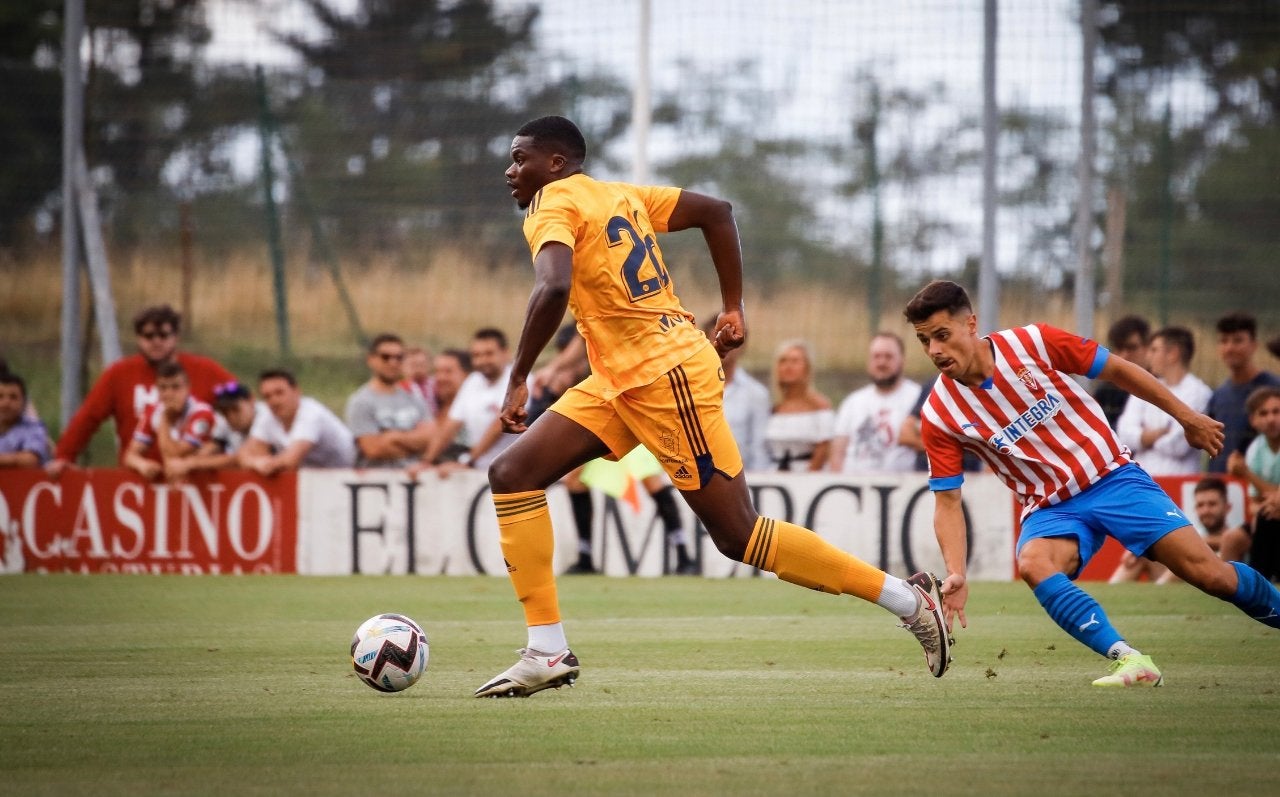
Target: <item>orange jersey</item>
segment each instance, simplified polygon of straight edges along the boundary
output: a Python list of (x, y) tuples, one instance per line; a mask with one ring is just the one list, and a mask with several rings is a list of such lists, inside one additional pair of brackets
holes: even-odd
[(556, 241), (573, 248), (573, 269), (569, 305), (586, 344), (593, 375), (612, 394), (651, 383), (710, 343), (675, 293), (656, 240), (656, 232), (666, 232), (668, 220), (680, 196), (680, 189), (596, 181), (582, 173), (548, 183), (531, 201), (524, 222), (524, 232), (534, 258), (545, 244)]

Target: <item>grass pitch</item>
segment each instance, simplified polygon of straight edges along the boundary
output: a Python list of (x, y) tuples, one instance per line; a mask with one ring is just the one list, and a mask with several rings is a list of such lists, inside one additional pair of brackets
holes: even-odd
[[(0, 791), (12, 794), (583, 794), (1093, 794), (1131, 792), (1198, 795), (1242, 789), (1275, 793), (1280, 750), (1280, 634), (1185, 586), (1091, 586), (1121, 630), (1163, 667), (1167, 686), (1156, 690), (1098, 690), (1088, 684), (1106, 664), (1055, 628), (1021, 584), (979, 584), (970, 602), (970, 629), (959, 631), (953, 670), (940, 681), (929, 676), (915, 642), (881, 609), (764, 580), (564, 578), (560, 589), (572, 643), (585, 668), (578, 686), (519, 700), (475, 700), (472, 690), (511, 663), (524, 638), (521, 616), (505, 578), (93, 577), (0, 577), (0, 648), (8, 665), (0, 677)], [(400, 695), (380, 695), (353, 678), (348, 657), (349, 636), (364, 618), (382, 611), (403, 611), (427, 628), (432, 654), (424, 681)]]

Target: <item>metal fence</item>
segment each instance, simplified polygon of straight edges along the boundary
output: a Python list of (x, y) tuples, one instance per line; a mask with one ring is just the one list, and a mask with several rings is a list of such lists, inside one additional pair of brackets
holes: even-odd
[[(675, 183), (726, 196), (736, 204), (752, 279), (769, 285), (812, 279), (866, 296), (874, 320), (884, 292), (903, 291), (926, 275), (948, 274), (976, 284), (984, 260), (1007, 288), (1085, 295), (1104, 319), (1132, 306), (1159, 317), (1204, 318), (1238, 306), (1275, 318), (1275, 245), (1280, 242), (1280, 142), (1274, 115), (1280, 100), (1280, 0), (1176, 3), (1090, 0), (901, 0), (695, 0), (494, 0), (86, 0), (82, 55), (85, 158), (111, 246), (176, 250), (193, 224), (196, 247), (217, 252), (264, 244), (277, 229), (280, 248), (350, 274), (370, 254), (459, 246), (485, 267), (522, 258), (501, 176), (512, 130), (530, 115), (561, 113), (575, 118), (587, 132), (596, 176)], [(63, 2), (40, 0), (29, 25), (37, 44), (12, 40), (3, 61), (11, 100), (28, 105), (18, 121), (47, 134), (47, 78), (56, 73)], [(3, 222), (10, 248), (58, 244), (57, 186), (47, 173), (13, 168)], [(984, 105), (984, 57), (991, 57), (994, 106)], [(984, 157), (994, 180), (984, 213)], [(996, 122), (984, 138), (984, 109)], [(692, 256), (677, 243), (671, 257)]]

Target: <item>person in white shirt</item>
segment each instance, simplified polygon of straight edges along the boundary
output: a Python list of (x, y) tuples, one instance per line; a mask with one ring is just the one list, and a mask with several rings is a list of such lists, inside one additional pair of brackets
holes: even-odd
[[(1187, 443), (1181, 426), (1170, 416), (1146, 401), (1130, 398), (1116, 423), (1119, 440), (1129, 447), (1138, 463), (1152, 476), (1196, 474), (1201, 471), (1201, 452)], [(1206, 410), (1212, 391), (1206, 383), (1188, 371), (1194, 351), (1194, 337), (1190, 331), (1182, 327), (1167, 327), (1154, 333), (1148, 350), (1150, 371), (1181, 401), (1198, 413)]]
[(283, 369), (263, 371), (259, 378), (259, 393), (270, 412), (256, 414), (247, 440), (241, 450), (240, 461), (243, 466), (267, 476), (302, 467), (327, 468), (346, 468), (355, 465), (356, 449), (352, 434), (334, 413), (318, 401), (302, 394), (292, 373)]
[(777, 350), (774, 363), (774, 380), (780, 395), (780, 401), (774, 406), (765, 431), (765, 440), (773, 471), (823, 471), (830, 455), (830, 445), (835, 415), (830, 400), (813, 386), (813, 354), (808, 341), (797, 339), (783, 342)]
[(436, 466), (442, 474), (461, 466), (484, 469), (516, 439), (516, 435), (502, 432), (499, 414), (504, 400), (511, 367), (511, 358), (505, 333), (495, 328), (482, 328), (473, 335), (469, 348), (472, 371), (463, 382), (442, 423), (438, 418), (436, 433), (421, 460), (426, 463), (434, 462), (439, 454), (456, 439), (468, 448), (455, 462), (446, 462)]
[[(1117, 436), (1132, 452), (1137, 463), (1152, 476), (1165, 476), (1195, 474), (1201, 472), (1201, 452), (1187, 442), (1182, 426), (1169, 415), (1143, 399), (1131, 395), (1116, 423)], [(1167, 327), (1154, 333), (1147, 351), (1149, 369), (1177, 398), (1197, 412), (1205, 412), (1213, 389), (1189, 371), (1189, 364), (1194, 351), (1194, 337), (1190, 331), (1181, 327)], [(1144, 573), (1152, 582), (1167, 583), (1172, 579), (1163, 565), (1126, 551), (1109, 581), (1115, 583), (1140, 580)]]
[(904, 377), (905, 348), (901, 337), (891, 332), (877, 332), (870, 342), (867, 371), (872, 383), (853, 392), (841, 403), (836, 416), (829, 468), (834, 472), (882, 471), (897, 472), (914, 471), (916, 452), (901, 442), (899, 438), (903, 423), (912, 412), (920, 392), (920, 384)]

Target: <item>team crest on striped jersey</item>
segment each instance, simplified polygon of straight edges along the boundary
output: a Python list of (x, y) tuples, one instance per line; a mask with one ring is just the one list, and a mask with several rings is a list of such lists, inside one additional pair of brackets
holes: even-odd
[(1037, 393), (1042, 392), (1042, 389), (1035, 377), (1028, 368), (1024, 366), (1016, 373), (1017, 378), (1030, 390)]

